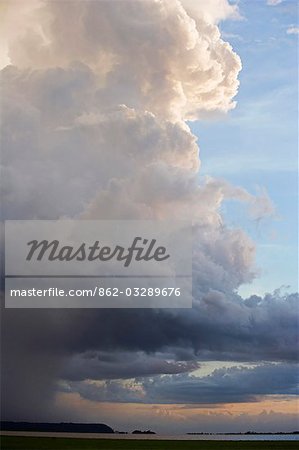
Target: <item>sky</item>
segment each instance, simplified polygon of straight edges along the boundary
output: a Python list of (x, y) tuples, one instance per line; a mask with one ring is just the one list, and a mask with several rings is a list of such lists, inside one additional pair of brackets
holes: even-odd
[(233, 225), (241, 222), (257, 243), (257, 262), (262, 275), (252, 283), (240, 288), (240, 292), (246, 295), (254, 293), (264, 294), (276, 290), (278, 285), (288, 286), (291, 291), (298, 290), (298, 163), (298, 119), (297, 115), (298, 103), (298, 26), (298, 6), (296, 1), (284, 1), (271, 5), (259, 0), (251, 1), (244, 0), (238, 3), (243, 20), (227, 21), (221, 23), (222, 35), (227, 38), (242, 59), (242, 70), (239, 77), (241, 84), (237, 99), (239, 105), (223, 120), (195, 123), (192, 128), (200, 137), (202, 161), (202, 175), (212, 175), (222, 177), (253, 192), (260, 188), (265, 188), (277, 211), (270, 220), (257, 224), (242, 221), (240, 214), (227, 206), (228, 211), (227, 216)]
[(1, 139), (2, 153), (2, 219), (191, 219), (195, 233), (193, 263), (193, 309), (113, 310), (22, 310), (2, 309), (2, 415), (9, 420), (101, 422), (119, 430), (152, 429), (160, 433), (243, 431), (292, 431), (298, 428), (298, 295), (297, 256), (297, 56), (298, 30), (296, 1), (263, 0), (230, 2), (226, 0), (136, 1), (0, 1), (3, 15), (1, 80), (3, 86)]

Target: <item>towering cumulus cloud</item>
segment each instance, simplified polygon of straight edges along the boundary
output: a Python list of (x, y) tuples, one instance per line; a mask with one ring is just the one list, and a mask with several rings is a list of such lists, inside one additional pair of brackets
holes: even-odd
[[(217, 24), (221, 20), (238, 17), (237, 7), (224, 0), (72, 1), (49, 1), (38, 0), (22, 2), (12, 0), (3, 3), (5, 43), (10, 64), (3, 68), (2, 133), (4, 193), (4, 219), (108, 218), (117, 219), (143, 218), (147, 219), (188, 218), (193, 221), (196, 234), (193, 269), (194, 307), (189, 311), (68, 311), (4, 311), (4, 344), (3, 405), (5, 417), (9, 419), (45, 419), (58, 417), (52, 402), (58, 391), (57, 382), (62, 379), (70, 395), (75, 392), (89, 399), (90, 392), (84, 384), (86, 380), (123, 379), (144, 376), (144, 388), (149, 392), (157, 388), (156, 402), (167, 398), (163, 381), (149, 384), (146, 377), (168, 373), (175, 380), (179, 373), (194, 371), (202, 360), (254, 361), (294, 360), (296, 353), (293, 341), (297, 323), (293, 316), (295, 297), (253, 298), (244, 302), (236, 293), (237, 288), (254, 277), (254, 244), (242, 230), (227, 228), (219, 211), (224, 199), (234, 199), (245, 202), (256, 219), (273, 211), (267, 196), (254, 197), (243, 189), (211, 178), (199, 183), (200, 162), (197, 141), (187, 123), (217, 112), (226, 112), (235, 107), (234, 99), (239, 85), (240, 58), (221, 37)], [(195, 386), (197, 377), (185, 375), (172, 383), (174, 392), (180, 381)], [(94, 384), (94, 399), (109, 401), (109, 392), (104, 395), (100, 384)], [(118, 400), (127, 402), (123, 383)], [(281, 313), (289, 326), (281, 327)], [(190, 400), (179, 391), (181, 402)], [(264, 371), (272, 369), (271, 363)]]

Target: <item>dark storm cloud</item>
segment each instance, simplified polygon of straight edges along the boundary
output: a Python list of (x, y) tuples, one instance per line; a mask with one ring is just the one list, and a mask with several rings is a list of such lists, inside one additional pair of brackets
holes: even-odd
[[(37, 417), (45, 413), (47, 402), (51, 402), (55, 389), (55, 381), (62, 377), (66, 380), (131, 378), (162, 373), (176, 374), (194, 369), (198, 362), (208, 360), (257, 361), (295, 361), (298, 355), (296, 340), (298, 329), (297, 314), (298, 296), (292, 295), (283, 297), (267, 295), (264, 299), (257, 297), (244, 301), (237, 297), (226, 301), (219, 295), (209, 300), (208, 307), (204, 300), (191, 311), (137, 311), (122, 310), (72, 311), (4, 310), (3, 315), (3, 340), (6, 344), (3, 349), (3, 381), (4, 391), (2, 405), (8, 418), (24, 415), (26, 410)], [(283, 373), (283, 368), (278, 369), (274, 366), (265, 367), (249, 374), (260, 373), (265, 381), (267, 369), (277, 377)], [(242, 377), (236, 378), (242, 372), (232, 372), (229, 378), (232, 387), (242, 381)], [(263, 395), (251, 381), (251, 376), (247, 394), (248, 398), (253, 387), (252, 395)], [(274, 394), (279, 392), (278, 388), (265, 382), (269, 389), (264, 387), (264, 394)], [(174, 376), (172, 389), (184, 389), (180, 383), (176, 384)], [(208, 394), (211, 402), (212, 383)], [(215, 400), (219, 392), (215, 385)], [(287, 381), (289, 372), (286, 368), (285, 376)], [(218, 379), (225, 378), (218, 374)]]
[(70, 382), (63, 388), (68, 392), (77, 392), (84, 398), (95, 401), (116, 402), (130, 402), (159, 403), (163, 404), (172, 403), (199, 404), (203, 405), (242, 402), (253, 402), (266, 395), (296, 395), (298, 391), (298, 373), (296, 364), (263, 364), (253, 368), (240, 368), (218, 369), (208, 376), (202, 377), (185, 374), (159, 376), (135, 380), (128, 384), (117, 381), (108, 381), (100, 385), (93, 382)]
[(90, 351), (82, 354), (76, 354), (68, 360), (61, 375), (63, 379), (75, 381), (87, 379), (95, 379), (93, 380), (108, 379), (121, 378), (125, 379), (135, 377), (146, 376), (158, 374), (169, 374), (189, 372), (199, 367), (197, 361), (175, 361), (172, 354), (163, 353), (159, 354), (149, 354), (139, 351), (135, 352), (117, 351), (112, 352), (98, 351)]
[[(263, 298), (257, 297), (245, 301), (236, 295), (229, 297), (223, 293), (214, 291), (205, 295), (199, 300), (194, 302), (192, 310), (181, 311), (177, 310), (131, 311), (127, 310), (115, 311), (78, 312), (73, 314), (74, 323), (70, 322), (69, 326), (75, 326), (72, 334), (64, 337), (64, 329), (59, 330), (63, 333), (62, 340), (67, 342), (65, 348), (68, 353), (97, 349), (108, 350), (118, 350), (154, 352), (170, 350), (175, 353), (181, 349), (193, 350), (189, 359), (201, 358), (205, 359), (226, 359), (251, 361), (266, 360), (296, 360), (298, 356), (297, 342), (298, 322), (297, 315), (298, 295), (268, 295)], [(57, 338), (57, 345), (60, 341), (58, 333)]]

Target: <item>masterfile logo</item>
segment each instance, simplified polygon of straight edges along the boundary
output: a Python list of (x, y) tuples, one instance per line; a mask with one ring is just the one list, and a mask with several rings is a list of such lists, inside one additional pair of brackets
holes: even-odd
[(166, 247), (156, 245), (156, 239), (147, 240), (140, 237), (135, 237), (131, 245), (126, 249), (120, 245), (116, 245), (113, 249), (108, 246), (100, 246), (99, 241), (95, 241), (90, 247), (84, 242), (77, 247), (65, 245), (61, 245), (60, 241), (54, 240), (50, 242), (46, 240), (39, 241), (35, 240), (26, 243), (31, 247), (25, 260), (30, 261), (34, 257), (39, 261), (46, 256), (49, 261), (61, 260), (59, 261), (70, 261), (74, 260), (81, 261), (92, 261), (99, 260), (105, 262), (114, 258), (118, 261), (123, 261), (125, 267), (129, 266), (133, 258), (137, 261), (149, 261), (153, 259), (156, 261), (163, 261), (171, 257), (166, 252)]
[(7, 221), (5, 227), (6, 308), (163, 308), (184, 308), (192, 306), (192, 229), (191, 224), (184, 221), (108, 221), (60, 220), (56, 221)]

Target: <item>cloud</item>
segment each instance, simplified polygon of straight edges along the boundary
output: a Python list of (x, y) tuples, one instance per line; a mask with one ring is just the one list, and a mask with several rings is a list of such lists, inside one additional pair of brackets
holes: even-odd
[(267, 5), (270, 6), (275, 6), (283, 2), (283, 0), (267, 0)]
[[(297, 316), (298, 295), (281, 296), (277, 293), (263, 298), (254, 296), (244, 301), (239, 297), (229, 297), (219, 292), (210, 292), (204, 295), (200, 294), (200, 301), (196, 302), (192, 310), (181, 311), (173, 310), (96, 310), (45, 311), (33, 310), (5, 310), (3, 316), (2, 339), (4, 343), (2, 353), (2, 406), (5, 417), (19, 419), (53, 418), (58, 413), (53, 405), (58, 378), (68, 382), (82, 382), (85, 387), (85, 380), (102, 381), (108, 379), (112, 380), (151, 376), (161, 374), (178, 374), (195, 370), (201, 362), (209, 360), (251, 362), (257, 364), (261, 361), (297, 362), (298, 356), (298, 320)], [(237, 389), (233, 380), (231, 386)], [(253, 390), (253, 395), (259, 394)]]
[(198, 368), (198, 363), (192, 360), (188, 361), (178, 361), (173, 358), (174, 354), (164, 352), (155, 354), (148, 354), (142, 351), (131, 352), (129, 351), (116, 351), (112, 353), (104, 350), (95, 350), (74, 354), (67, 362), (63, 369), (61, 378), (70, 381), (78, 381), (88, 379), (96, 380), (115, 379), (116, 376), (123, 379), (134, 377), (139, 377), (160, 374), (169, 374), (189, 372)]
[(293, 35), (299, 34), (299, 27), (293, 26), (292, 26), (288, 28), (286, 32), (286, 33), (290, 35), (295, 34)]
[(239, 20), (241, 17), (238, 8), (237, 4), (232, 4), (226, 1), (218, 0), (212, 0), (208, 1), (202, 0), (182, 0), (182, 4), (189, 15), (196, 20), (203, 19), (213, 24), (218, 24), (220, 21), (230, 19), (235, 20)]
[(255, 220), (273, 213), (273, 206), (264, 191), (254, 195), (223, 180), (208, 178), (199, 183), (200, 164), (198, 142), (185, 121), (199, 119), (208, 113), (234, 108), (239, 83), (240, 59), (228, 43), (222, 40), (217, 24), (221, 20), (237, 16), (237, 8), (225, 1), (162, 1), (73, 2), (71, 9), (68, 2), (39, 1), (29, 2), (19, 10), (19, 1), (6, 4), (7, 23), (6, 36), (11, 64), (2, 70), (3, 93), (2, 106), (3, 219), (107, 218), (190, 219), (193, 223), (195, 239), (193, 273), (193, 309), (189, 311), (165, 310), (34, 311), (3, 310), (3, 408), (7, 419), (55, 419), (57, 412), (53, 406), (57, 380), (61, 378), (68, 382), (99, 381), (191, 372), (204, 360), (265, 361), (294, 361), (297, 357), (295, 339), (297, 335), (297, 296), (282, 296), (277, 294), (243, 300), (235, 292), (242, 283), (251, 281), (257, 273), (254, 265), (255, 245), (243, 230), (227, 228), (221, 213), (222, 204), (230, 198), (244, 203)]
[(148, 110), (160, 117), (176, 119), (196, 119), (206, 111), (227, 111), (236, 105), (231, 100), (236, 94), (239, 83), (237, 77), (241, 67), (240, 59), (232, 50), (231, 46), (222, 40), (218, 29), (214, 22), (236, 10), (224, 0), (212, 1), (209, 7), (200, 6), (191, 1), (187, 3), (195, 17), (188, 15), (182, 4), (178, 0), (171, 2), (141, 2), (137, 1), (123, 2), (78, 2), (70, 9), (68, 3), (47, 2), (35, 3), (31, 13), (39, 27), (26, 27), (23, 35), (12, 38), (9, 53), (12, 64), (24, 67), (66, 67), (73, 61), (78, 61), (89, 66), (96, 76), (98, 91), (98, 101), (107, 105), (118, 102), (139, 110)]
[(167, 404), (115, 403), (99, 403), (85, 399), (74, 393), (60, 393), (57, 397), (56, 403), (60, 410), (60, 420), (69, 420), (78, 421), (83, 416), (78, 416), (78, 409), (87, 421), (96, 422), (103, 420), (107, 423), (114, 424), (115, 429), (132, 431), (137, 428), (142, 429), (146, 427), (152, 429), (161, 434), (182, 434), (190, 432), (245, 432), (249, 430), (254, 430), (263, 432), (283, 430), (292, 432), (297, 429), (298, 424), (296, 402), (288, 400), (279, 400), (275, 397), (268, 401), (253, 403), (221, 405), (207, 408), (202, 405)]
[(254, 402), (266, 395), (296, 395), (298, 387), (297, 365), (273, 364), (263, 364), (250, 368), (243, 368), (235, 367), (228, 369), (217, 369), (208, 376), (200, 377), (190, 374), (167, 375), (123, 381), (106, 381), (102, 383), (88, 380), (81, 382), (70, 382), (61, 386), (62, 391), (79, 393), (82, 398), (99, 402), (126, 402), (131, 403), (138, 402), (158, 404), (188, 404), (205, 405), (250, 402)]

